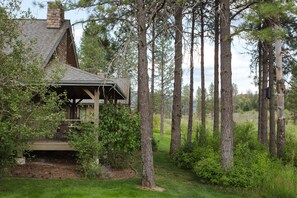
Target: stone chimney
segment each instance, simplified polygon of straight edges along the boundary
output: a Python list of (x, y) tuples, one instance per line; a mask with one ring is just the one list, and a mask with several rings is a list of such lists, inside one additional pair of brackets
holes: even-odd
[(47, 28), (52, 29), (60, 29), (64, 22), (64, 11), (62, 7), (62, 5), (60, 5), (54, 2), (48, 2), (47, 22)]

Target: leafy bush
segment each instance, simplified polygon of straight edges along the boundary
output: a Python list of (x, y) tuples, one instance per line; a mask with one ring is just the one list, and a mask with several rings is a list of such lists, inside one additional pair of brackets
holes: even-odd
[(7, 133), (8, 127), (8, 123), (2, 122), (0, 122), (0, 143), (1, 141), (0, 148), (0, 177), (3, 176), (4, 172), (5, 172), (4, 169), (14, 164), (14, 151), (16, 147), (16, 143), (12, 140), (15, 138), (11, 137), (11, 133)]
[(219, 154), (210, 149), (205, 150), (206, 155), (200, 160), (195, 163), (194, 167), (194, 171), (199, 178), (204, 179), (208, 181), (213, 184), (225, 185), (226, 186), (247, 187), (258, 186), (263, 182), (263, 178), (268, 174), (270, 167), (271, 163), (267, 153), (260, 151), (253, 150), (255, 151), (250, 150), (247, 144), (240, 144), (235, 148), (234, 157), (234, 164), (233, 168), (226, 172), (222, 170), (221, 165), (221, 159)]
[(76, 130), (69, 132), (69, 142), (78, 152), (77, 154), (78, 160), (81, 165), (82, 170), (85, 176), (89, 178), (93, 178), (100, 174), (100, 170), (99, 157), (100, 154), (102, 149), (102, 145), (98, 140), (98, 129), (94, 129), (94, 124), (90, 123), (83, 123), (78, 126)]
[(99, 139), (103, 146), (105, 159), (112, 167), (118, 168), (122, 168), (127, 167), (134, 152), (135, 151), (140, 149), (140, 127), (139, 116), (136, 114), (131, 114), (129, 109), (121, 105), (116, 106), (112, 105), (106, 105), (100, 110)]
[(195, 156), (193, 152), (194, 146), (193, 144), (186, 143), (176, 152), (172, 155), (172, 159), (175, 165), (181, 168), (186, 169), (192, 169), (194, 164), (196, 161), (196, 160)]
[(283, 159), (286, 164), (289, 164), (293, 166), (297, 167), (297, 142), (294, 138), (289, 135), (288, 134), (285, 148), (285, 154), (284, 159)]
[(153, 136), (152, 141), (152, 149), (154, 152), (158, 151), (158, 142)]
[(260, 147), (262, 146), (258, 143), (256, 135), (257, 133), (255, 128), (253, 124), (249, 122), (247, 122), (240, 124), (236, 124), (234, 128), (234, 143), (235, 147), (239, 144), (247, 144), (249, 148), (253, 150), (262, 148)]

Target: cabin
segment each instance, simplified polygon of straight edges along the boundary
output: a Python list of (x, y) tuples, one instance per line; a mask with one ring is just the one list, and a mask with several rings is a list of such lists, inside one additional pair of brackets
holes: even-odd
[(64, 19), (64, 12), (62, 8), (52, 2), (48, 2), (48, 8), (47, 19), (19, 19), (21, 37), (22, 41), (30, 45), (34, 54), (39, 55), (43, 63), (39, 66), (43, 68), (48, 76), (56, 70), (54, 62), (59, 64), (59, 68), (63, 69), (62, 75), (57, 82), (51, 82), (55, 87), (55, 91), (62, 93), (66, 91), (69, 101), (65, 108), (65, 119), (58, 129), (56, 133), (52, 139), (36, 140), (32, 141), (30, 150), (73, 150), (68, 143), (65, 134), (74, 123), (81, 121), (82, 112), (85, 106), (84, 101), (89, 101), (87, 106), (93, 117), (92, 120), (97, 125), (99, 121), (99, 105), (100, 101), (111, 101), (115, 104), (119, 101), (125, 101), (129, 106), (130, 81), (126, 79), (113, 79), (100, 75), (90, 73), (79, 69), (79, 66), (76, 49), (72, 32), (70, 20)]

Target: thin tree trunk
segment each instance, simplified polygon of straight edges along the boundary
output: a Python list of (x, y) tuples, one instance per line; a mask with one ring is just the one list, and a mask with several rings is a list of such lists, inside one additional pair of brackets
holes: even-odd
[(180, 148), (181, 144), (181, 130), (180, 126), (181, 118), (181, 93), (182, 71), (182, 33), (183, 29), (182, 22), (182, 11), (183, 7), (177, 3), (176, 2), (175, 9), (175, 24), (176, 28), (175, 41), (175, 56), (174, 83), (173, 103), (172, 118), (171, 140), (170, 147), (170, 154), (174, 153)]
[(269, 147), (270, 155), (272, 156), (276, 156), (275, 141), (275, 111), (274, 107), (275, 103), (274, 88), (274, 80), (275, 74), (274, 76), (273, 57), (273, 48), (272, 44), (269, 44), (269, 84), (270, 92), (269, 111), (269, 119), (270, 117), (269, 124), (269, 131), (270, 129), (269, 136)]
[(155, 105), (154, 100), (154, 87), (155, 71), (155, 21), (153, 18), (152, 25), (152, 62), (151, 79), (151, 102), (150, 100), (151, 106), (151, 117), (152, 123), (151, 121), (152, 133), (153, 131), (153, 124), (154, 108), (155, 108), (154, 103)]
[(200, 38), (201, 42), (201, 114), (202, 130), (200, 135), (199, 142), (202, 144), (204, 144), (206, 140), (206, 111), (205, 92), (205, 84), (204, 59), (204, 3), (205, 2), (201, 1), (200, 10), (200, 14), (201, 32)]
[(266, 40), (263, 45), (263, 52), (262, 73), (263, 71), (262, 78), (263, 76), (262, 83), (262, 90), (261, 88), (262, 94), (261, 101), (262, 105), (261, 112), (261, 141), (260, 139), (261, 144), (265, 145), (266, 147), (268, 144), (268, 137), (267, 122), (268, 118), (267, 111), (267, 101), (266, 94), (268, 71), (268, 44)]
[(221, 18), (221, 123), (222, 121), (221, 128), (221, 148), (222, 166), (224, 170), (229, 170), (233, 165), (233, 116), (232, 85), (232, 81), (231, 58), (231, 46), (230, 23), (230, 4), (229, 0), (221, 0), (220, 6), (222, 15)]
[[(275, 43), (275, 50), (276, 68), (276, 72), (277, 92), (277, 142), (277, 155), (280, 159), (284, 157), (285, 139), (285, 126), (284, 105), (284, 98), (285, 86), (283, 77), (282, 58), (281, 40), (278, 38)], [(277, 30), (281, 29), (279, 19), (277, 19), (277, 21), (275, 25), (275, 29)]]
[(150, 113), (151, 115), (149, 100), (149, 87), (148, 80), (149, 82), (148, 74), (147, 51), (146, 28), (146, 16), (145, 5), (143, 0), (137, 0), (137, 25), (138, 33), (137, 31), (138, 37), (138, 89), (139, 97), (138, 95), (139, 103), (140, 118), (141, 126), (141, 143), (142, 165), (142, 186), (146, 187), (151, 188), (155, 187), (154, 166), (153, 163), (152, 140), (151, 121)]
[(215, 33), (214, 50), (214, 109), (213, 107), (214, 114), (214, 118), (213, 135), (218, 138), (219, 132), (219, 88), (219, 0), (215, 0), (215, 20), (214, 29)]
[(192, 142), (192, 136), (193, 112), (193, 78), (194, 68), (193, 57), (194, 39), (195, 20), (195, 6), (192, 11), (192, 26), (191, 35), (190, 60), (190, 89), (189, 104), (189, 108), (188, 125), (187, 142), (190, 143)]
[(164, 93), (164, 65), (165, 61), (164, 60), (164, 47), (162, 44), (161, 60), (161, 96), (160, 113), (160, 135), (163, 136), (164, 136), (164, 96), (165, 98)]
[(258, 75), (258, 141), (260, 144), (261, 140), (261, 125), (262, 105), (262, 99), (261, 101), (262, 95), (262, 47), (262, 42), (260, 41), (258, 41), (258, 45), (259, 61)]

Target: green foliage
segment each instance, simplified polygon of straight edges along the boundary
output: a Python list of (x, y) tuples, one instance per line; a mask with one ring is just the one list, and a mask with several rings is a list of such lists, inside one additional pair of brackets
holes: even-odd
[(100, 174), (100, 173), (99, 154), (100, 156), (102, 150), (102, 146), (101, 142), (98, 141), (98, 129), (95, 128), (94, 124), (90, 123), (83, 123), (79, 125), (78, 125), (76, 129), (70, 132), (69, 133), (69, 141), (70, 145), (74, 147), (78, 152), (77, 154), (78, 160), (80, 164), (85, 177), (89, 178), (93, 178)]
[(152, 149), (154, 152), (158, 151), (158, 142), (153, 136), (152, 141)]
[(79, 57), (81, 68), (89, 72), (93, 73), (102, 72), (106, 73), (111, 72), (109, 67), (113, 55), (114, 47), (110, 40), (108, 37), (106, 28), (102, 25), (98, 25), (97, 23), (92, 22), (87, 25), (81, 41), (81, 45), (79, 53)]
[(218, 153), (214, 152), (212, 149), (208, 149), (207, 156), (204, 157), (200, 160), (196, 162), (193, 168), (193, 169), (195, 173), (199, 178), (209, 182), (213, 184), (224, 184), (225, 182), (225, 177), (223, 177), (223, 171), (221, 167), (220, 161), (220, 157)]
[(297, 167), (297, 141), (291, 136), (293, 135), (287, 134), (286, 141), (285, 151), (285, 155), (283, 159), (285, 163), (292, 166)]
[(265, 177), (263, 182), (259, 188), (259, 191), (261, 195), (261, 197), (270, 198), (280, 198), (278, 197), (287, 198), (295, 198), (297, 194), (297, 179), (296, 175), (297, 173), (296, 168), (294, 168), (290, 166), (284, 166), (280, 163), (274, 163), (272, 167), (270, 167), (269, 173), (267, 177)]
[(253, 187), (262, 184), (263, 180), (269, 172), (270, 166), (270, 160), (267, 153), (260, 151), (255, 150), (253, 151), (245, 144), (240, 144), (235, 148), (234, 159), (234, 167), (225, 173), (221, 167), (220, 160), (221, 162), (220, 155), (213, 150), (212, 149), (204, 150), (205, 156), (195, 163), (194, 167), (194, 171), (198, 177), (209, 182), (213, 184), (217, 184), (226, 186), (247, 187)]
[(104, 105), (100, 112), (100, 122), (99, 126), (100, 130), (99, 139), (102, 143), (104, 148), (104, 154), (108, 163), (113, 167), (120, 168), (128, 166), (130, 159), (135, 151), (140, 149), (140, 125), (139, 116), (136, 114), (131, 114), (129, 109), (121, 105), (115, 106), (111, 104), (109, 105)]
[(261, 149), (261, 145), (258, 143), (256, 135), (257, 133), (254, 124), (250, 122), (246, 122), (241, 124), (236, 124), (234, 128), (234, 143), (235, 147), (238, 145), (243, 144), (247, 144), (247, 145), (251, 150), (260, 149)]
[(61, 109), (62, 100), (60, 96), (50, 90), (49, 84), (45, 80), (45, 73), (39, 58), (31, 49), (31, 44), (27, 45), (22, 42), (19, 37), (18, 20), (13, 20), (19, 9), (20, 1), (0, 1), (0, 25), (1, 29), (0, 34), (0, 61), (1, 65), (0, 70), (0, 132), (1, 142), (0, 151), (1, 155), (0, 170), (11, 163), (16, 149), (20, 152), (28, 148), (28, 142), (33, 139), (48, 136), (52, 136), (63, 116)]

